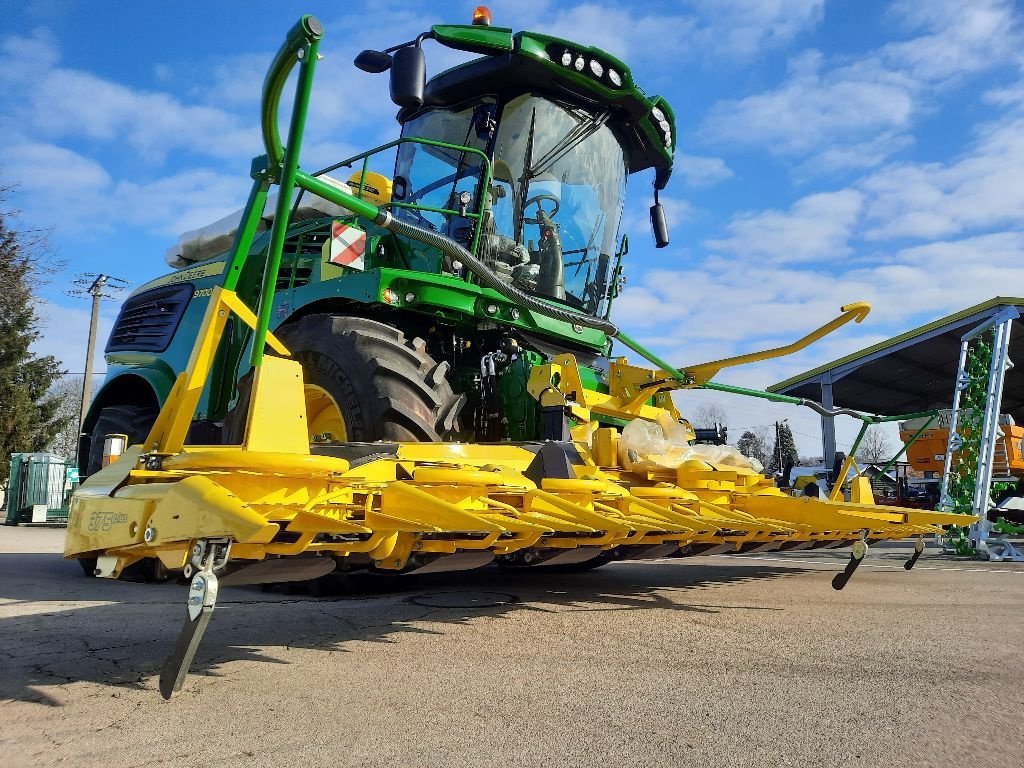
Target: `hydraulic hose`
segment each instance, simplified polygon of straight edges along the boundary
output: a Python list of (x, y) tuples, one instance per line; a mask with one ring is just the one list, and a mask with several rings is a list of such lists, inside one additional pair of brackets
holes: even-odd
[(842, 415), (849, 416), (863, 420), (866, 417), (872, 417), (872, 414), (866, 414), (862, 412), (847, 408), (837, 408), (829, 409), (814, 401), (806, 399), (800, 399), (799, 404), (809, 408), (824, 417), (831, 418)]
[(504, 281), (482, 262), (456, 242), (442, 235), (398, 219), (385, 209), (380, 209), (375, 219), (375, 223), (395, 233), (409, 237), (436, 248), (453, 260), (460, 262), (479, 278), (482, 284), (496, 291), (510, 301), (531, 311), (566, 323), (575, 324), (601, 331), (613, 337), (618, 336), (619, 331), (616, 325), (606, 319), (561, 308), (542, 301)]

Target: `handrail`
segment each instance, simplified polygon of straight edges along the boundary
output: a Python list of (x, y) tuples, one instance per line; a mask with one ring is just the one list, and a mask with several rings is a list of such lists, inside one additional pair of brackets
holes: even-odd
[(264, 80), (261, 109), (261, 123), (264, 145), (273, 168), (279, 168), (283, 161), (285, 152), (280, 136), (278, 124), (278, 115), (280, 99), (284, 86), (292, 69), (302, 58), (307, 47), (320, 39), (323, 35), (323, 26), (315, 16), (305, 14), (287, 34), (285, 41), (277, 53)]
[[(486, 191), (490, 184), (492, 173), (490, 158), (482, 149), (419, 137), (408, 136), (400, 138), (334, 163), (309, 175), (316, 178), (341, 168), (350, 168), (359, 160), (363, 161), (359, 187), (355, 194), (361, 200), (370, 157), (405, 143), (416, 143), (476, 155), (480, 158), (484, 173), (479, 182), (483, 190), (482, 194), (478, 195), (477, 207), (473, 213), (468, 213), (467, 217), (475, 220), (472, 244), (468, 250), (475, 255), (482, 225)], [(379, 207), (384, 208), (405, 208), (445, 214), (458, 214), (459, 212), (448, 209), (443, 209), (420, 205), (415, 203), (398, 203), (392, 202)]]
[(489, 168), (490, 162), (488, 156), (484, 151), (477, 148), (430, 139), (409, 136), (396, 139), (374, 148), (357, 154), (344, 160), (339, 161), (312, 173), (311, 176), (320, 176), (343, 167), (351, 167), (356, 161), (365, 159), (373, 155), (407, 142), (412, 142), (467, 152), (479, 155)]
[[(270, 164), (268, 174), (278, 177), (279, 191), (274, 219), (271, 229), (266, 268), (264, 272), (250, 361), (254, 369), (262, 363), (285, 238), (290, 218), (289, 214), (315, 68), (318, 57), (319, 41), (323, 33), (322, 25), (314, 16), (306, 15), (292, 28), (272, 64), (264, 84), (262, 115), (264, 138)], [(297, 60), (300, 66), (290, 121), (287, 146), (282, 148), (277, 123), (277, 115), (281, 93), (288, 75)], [(257, 212), (249, 209), (248, 215), (254, 218)], [(243, 226), (247, 229), (253, 223), (247, 220)]]

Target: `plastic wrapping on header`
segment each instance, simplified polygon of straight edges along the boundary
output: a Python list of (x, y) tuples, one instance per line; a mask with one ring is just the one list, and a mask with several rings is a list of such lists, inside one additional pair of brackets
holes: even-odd
[(667, 413), (661, 413), (656, 423), (635, 418), (624, 427), (619, 440), (619, 456), (622, 466), (629, 471), (646, 472), (677, 468), (686, 461), (701, 461), (712, 465), (740, 467), (762, 474), (764, 467), (757, 459), (745, 456), (732, 446), (692, 444), (687, 441), (688, 431), (684, 424), (676, 421)]
[(630, 471), (653, 471), (676, 468), (686, 460), (691, 451), (685, 426), (665, 413), (660, 415), (657, 423), (639, 419), (633, 419), (624, 427), (619, 440), (619, 457), (623, 467)]

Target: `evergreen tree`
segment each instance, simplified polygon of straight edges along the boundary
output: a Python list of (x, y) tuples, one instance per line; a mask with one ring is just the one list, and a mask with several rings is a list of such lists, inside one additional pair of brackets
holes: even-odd
[[(11, 216), (0, 208), (0, 341), (0, 485), (8, 482), (10, 455), (14, 452), (44, 451), (66, 420), (58, 414), (60, 400), (49, 392), (54, 383), (63, 374), (59, 362), (51, 356), (38, 357), (30, 351), (30, 345), (39, 335), (35, 301), (32, 290), (41, 275), (51, 269), (38, 263), (40, 240), (24, 242), (15, 230), (9, 229), (6, 220)], [(6, 189), (0, 187), (0, 205), (4, 202)]]
[(757, 459), (762, 465), (767, 467), (770, 461), (770, 447), (763, 427), (759, 427), (752, 431), (750, 430), (744, 432), (736, 443), (736, 448), (745, 456)]
[(798, 462), (798, 455), (791, 429), (787, 423), (781, 422), (776, 425), (776, 436), (770, 459), (769, 468), (772, 472), (781, 472), (787, 463), (787, 459), (791, 459), (794, 465)]

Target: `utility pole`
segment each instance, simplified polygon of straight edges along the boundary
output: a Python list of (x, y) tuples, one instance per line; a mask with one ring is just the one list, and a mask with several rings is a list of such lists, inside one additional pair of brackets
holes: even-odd
[(780, 437), (780, 421), (775, 421), (775, 439), (776, 454), (777, 452), (776, 461), (777, 471), (781, 472), (782, 464), (782, 451)]
[(87, 408), (91, 401), (92, 387), (92, 377), (94, 361), (94, 353), (102, 292), (108, 281), (108, 275), (99, 274), (87, 290), (92, 299), (92, 303), (87, 352), (84, 370), (83, 390), (78, 422), (79, 426), (79, 433), (81, 433)]
[[(84, 421), (92, 396), (92, 380), (95, 348), (101, 300), (105, 298), (114, 298), (104, 290), (119, 292), (129, 283), (122, 279), (104, 274), (81, 274), (72, 282), (82, 287), (68, 291), (68, 295), (77, 296), (91, 296), (92, 305), (83, 382), (82, 396), (78, 420), (80, 439), (84, 426)], [(76, 466), (78, 462), (78, 450), (76, 442), (75, 454)]]

